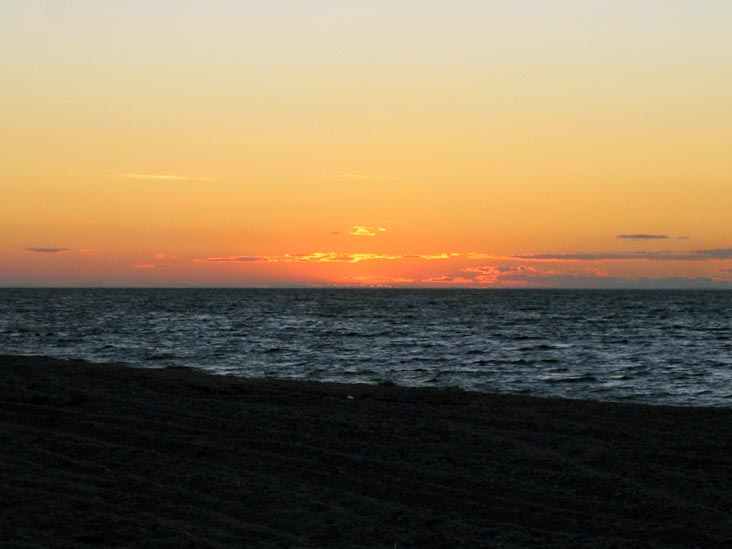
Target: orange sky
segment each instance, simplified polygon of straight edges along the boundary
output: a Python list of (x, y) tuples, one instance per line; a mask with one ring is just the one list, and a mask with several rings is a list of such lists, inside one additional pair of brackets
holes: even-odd
[(334, 2), (324, 0), (255, 2), (150, 0), (110, 4), (83, 0), (16, 0), (0, 4), (0, 93), (4, 110), (0, 133), (0, 286), (293, 286), (368, 285), (488, 287), (505, 286), (613, 287), (732, 284), (732, 42), (732, 4), (720, 0), (560, 1)]

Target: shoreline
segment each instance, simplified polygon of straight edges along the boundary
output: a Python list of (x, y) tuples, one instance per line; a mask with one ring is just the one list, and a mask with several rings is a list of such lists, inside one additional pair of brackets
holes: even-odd
[(569, 546), (639, 544), (720, 545), (732, 540), (732, 408), (609, 402), (481, 393), (450, 389), (221, 377), (185, 367), (150, 369), (30, 356), (0, 356), (0, 476), (0, 543), (11, 545), (58, 545), (315, 546)]
[(209, 371), (203, 367), (181, 364), (170, 364), (159, 366), (146, 365), (122, 361), (109, 361), (101, 362), (85, 358), (29, 354), (25, 355), (4, 354), (0, 353), (0, 369), (7, 360), (14, 365), (21, 362), (42, 363), (52, 365), (86, 365), (97, 368), (119, 368), (147, 372), (166, 371), (170, 372), (179, 371), (216, 379), (229, 380), (235, 384), (293, 384), (292, 390), (298, 390), (297, 386), (347, 391), (350, 387), (363, 388), (390, 388), (394, 390), (433, 392), (447, 394), (453, 393), (465, 397), (471, 396), (480, 397), (555, 401), (567, 403), (603, 404), (625, 406), (650, 407), (655, 409), (706, 410), (728, 410), (732, 412), (732, 400), (727, 404), (698, 404), (666, 403), (662, 401), (651, 401), (640, 398), (628, 398), (612, 400), (600, 398), (590, 398), (566, 396), (558, 396), (552, 394), (488, 391), (451, 385), (446, 386), (408, 385), (386, 378), (369, 381), (338, 381), (311, 379), (245, 376)]

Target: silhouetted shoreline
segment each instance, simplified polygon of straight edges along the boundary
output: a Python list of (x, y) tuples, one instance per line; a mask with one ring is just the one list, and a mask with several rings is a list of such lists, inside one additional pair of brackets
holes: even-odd
[(0, 356), (0, 544), (7, 546), (159, 545), (206, 546), (508, 546), (517, 545), (594, 546), (627, 544), (705, 546), (732, 544), (732, 409), (655, 406), (472, 393), (453, 390), (234, 378), (208, 375), (185, 367), (153, 370), (38, 357)]

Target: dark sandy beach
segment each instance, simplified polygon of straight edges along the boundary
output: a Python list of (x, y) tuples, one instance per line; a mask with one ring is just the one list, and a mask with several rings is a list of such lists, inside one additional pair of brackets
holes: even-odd
[(662, 407), (479, 394), (460, 391), (223, 378), (183, 368), (148, 370), (52, 359), (2, 356), (0, 360), (0, 546), (10, 546), (368, 546), (595, 546), (626, 545), (729, 546), (732, 542), (732, 410)]

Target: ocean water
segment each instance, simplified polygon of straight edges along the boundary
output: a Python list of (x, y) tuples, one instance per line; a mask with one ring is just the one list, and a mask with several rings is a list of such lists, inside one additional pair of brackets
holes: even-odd
[(409, 386), (454, 387), (481, 391), (682, 405), (732, 406), (732, 291), (453, 290), (245, 289), (0, 289), (0, 354), (45, 355), (105, 362), (124, 362), (137, 367), (192, 366), (219, 374), (372, 383), (386, 380)]

